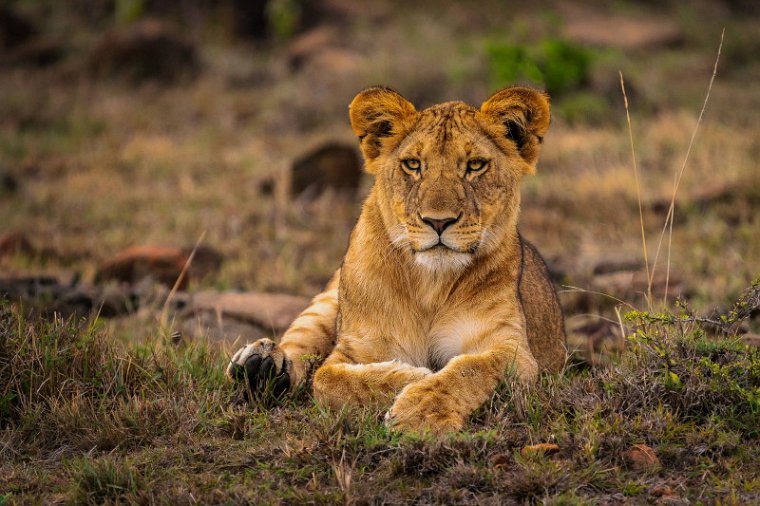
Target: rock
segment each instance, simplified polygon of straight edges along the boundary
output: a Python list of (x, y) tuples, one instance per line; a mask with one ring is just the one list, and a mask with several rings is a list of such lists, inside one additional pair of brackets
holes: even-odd
[(509, 466), (512, 461), (512, 456), (508, 453), (497, 453), (488, 458), (492, 466), (497, 469), (500, 468), (505, 468)]
[[(147, 277), (171, 288), (179, 277), (192, 252), (194, 247), (179, 248), (146, 246), (142, 245), (129, 247), (103, 263), (96, 272), (95, 283), (100, 284), (110, 280), (133, 284), (137, 284)], [(218, 270), (223, 260), (223, 255), (214, 248), (202, 245), (197, 248), (186, 273), (178, 288), (185, 288), (190, 279), (201, 279)]]
[(550, 455), (559, 452), (560, 448), (558, 445), (551, 443), (537, 443), (539, 444), (529, 445), (524, 447), (519, 451), (523, 457), (528, 457), (540, 455)]
[(28, 41), (36, 32), (31, 23), (23, 17), (14, 12), (7, 5), (0, 5), (0, 49), (8, 49), (16, 47)]
[[(148, 276), (158, 282), (171, 286), (176, 282), (188, 258), (183, 251), (177, 248), (142, 246), (133, 246), (125, 250), (103, 263), (97, 271), (94, 283), (99, 284), (111, 280), (135, 284)], [(180, 288), (184, 288), (187, 284), (187, 275), (180, 284)]]
[(102, 76), (124, 76), (135, 82), (141, 82), (147, 80), (158, 80), (164, 82), (173, 82), (183, 77), (195, 75), (198, 70), (199, 63), (195, 46), (168, 24), (156, 19), (146, 18), (130, 25), (117, 27), (105, 33), (96, 44), (90, 59), (91, 67), (96, 74)]
[(210, 312), (199, 312), (198, 314), (183, 321), (180, 327), (182, 334), (194, 340), (207, 338), (212, 341), (219, 341), (232, 343), (237, 341), (241, 344), (254, 341), (267, 336), (259, 327), (230, 318), (221, 317)]
[(214, 248), (204, 245), (199, 245), (196, 250), (194, 246), (184, 247), (181, 251), (187, 259), (193, 251), (195, 249), (191, 264), (189, 266), (187, 274), (190, 279), (202, 279), (211, 274), (217, 272), (220, 268), (224, 260), (223, 254)]
[(0, 236), (0, 259), (11, 257), (18, 255), (32, 255), (35, 251), (33, 246), (26, 235), (20, 232), (8, 232)]
[(74, 275), (72, 281), (64, 282), (55, 277), (45, 276), (31, 276), (0, 279), (0, 298), (6, 297), (12, 300), (20, 300), (27, 304), (36, 311), (47, 315), (55, 313), (65, 318), (74, 315), (78, 317), (85, 317), (96, 314), (106, 318), (129, 313), (137, 309), (139, 301), (137, 296), (132, 291), (113, 287), (106, 289), (88, 286), (77, 285), (78, 276)]
[(644, 444), (634, 444), (630, 450), (623, 452), (622, 456), (626, 463), (632, 468), (638, 470), (650, 470), (659, 467), (660, 463), (659, 459), (652, 448)]
[(359, 187), (362, 175), (362, 165), (356, 149), (352, 146), (334, 142), (329, 142), (299, 157), (292, 165), (292, 182), (291, 189), (292, 193), (298, 195), (306, 193), (310, 196), (315, 197), (329, 188), (344, 192), (348, 192), (353, 195)]
[(256, 292), (238, 293), (233, 292), (223, 293), (212, 291), (205, 291), (193, 294), (188, 305), (192, 314), (197, 315), (205, 312), (220, 316), (224, 321), (230, 319), (254, 325), (268, 333), (275, 334), (285, 331), (290, 324), (310, 303), (308, 298), (284, 294), (260, 293)]

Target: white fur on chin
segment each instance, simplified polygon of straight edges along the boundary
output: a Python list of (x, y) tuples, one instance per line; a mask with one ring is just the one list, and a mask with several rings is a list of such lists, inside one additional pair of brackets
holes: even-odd
[(448, 250), (443, 250), (437, 249), (418, 252), (414, 255), (416, 264), (430, 271), (453, 271), (460, 270), (468, 266), (473, 257), (469, 254)]

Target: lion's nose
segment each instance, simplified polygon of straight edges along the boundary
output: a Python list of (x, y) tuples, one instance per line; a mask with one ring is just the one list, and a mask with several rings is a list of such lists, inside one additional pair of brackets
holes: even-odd
[(457, 222), (461, 218), (461, 213), (455, 217), (434, 218), (426, 216), (420, 216), (421, 220), (430, 227), (437, 232), (439, 236), (445, 231), (445, 229)]

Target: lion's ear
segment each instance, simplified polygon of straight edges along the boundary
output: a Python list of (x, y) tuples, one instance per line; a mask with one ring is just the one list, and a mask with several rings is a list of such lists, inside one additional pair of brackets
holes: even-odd
[(529, 166), (527, 172), (532, 173), (535, 169), (543, 137), (549, 128), (550, 120), (550, 113), (549, 98), (547, 94), (527, 87), (510, 87), (498, 91), (482, 104), (480, 111), (489, 122), (493, 122), (500, 126), (502, 138), (506, 138), (514, 143), (521, 157), (526, 161)]
[(349, 115), (352, 128), (360, 140), (362, 150), (368, 162), (380, 155), (384, 138), (393, 136), (403, 132), (410, 121), (416, 114), (416, 108), (398, 93), (388, 88), (380, 87), (371, 87), (362, 91), (354, 98), (349, 106)]

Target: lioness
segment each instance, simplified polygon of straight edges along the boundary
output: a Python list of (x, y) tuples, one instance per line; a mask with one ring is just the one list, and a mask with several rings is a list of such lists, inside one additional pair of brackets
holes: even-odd
[(226, 373), (237, 382), (248, 378), (252, 390), (271, 389), (277, 396), (306, 380), (310, 357), (327, 357), (313, 376), (313, 392), (317, 402), (335, 409), (345, 405), (374, 406), (393, 403), (385, 418), (391, 427), (404, 431), (440, 433), (462, 429), (469, 415), (492, 395), (498, 383), (513, 373), (521, 382), (534, 382), (540, 370), (558, 371), (566, 360), (564, 324), (559, 303), (544, 263), (536, 249), (519, 235), (517, 226), (520, 203), (519, 183), (524, 175), (534, 173), (542, 139), (551, 123), (548, 96), (527, 87), (511, 87), (495, 93), (478, 110), (462, 102), (447, 102), (419, 111), (398, 93), (385, 87), (371, 87), (358, 94), (349, 106), (350, 124), (359, 138), (367, 170), (376, 179), (351, 236), (345, 259), (324, 292), (296, 319), (278, 343), (263, 338), (238, 350), (232, 358)]

